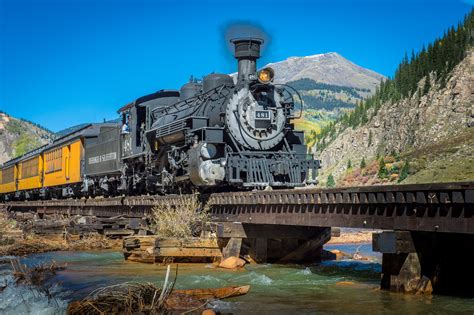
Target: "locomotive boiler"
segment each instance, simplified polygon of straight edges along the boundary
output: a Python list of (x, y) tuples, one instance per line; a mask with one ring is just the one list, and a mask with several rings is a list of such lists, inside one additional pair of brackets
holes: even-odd
[[(162, 90), (142, 97), (119, 109), (120, 123), (92, 124), (70, 134), (48, 145), (4, 164), (8, 169), (8, 183), (3, 183), (5, 176), (1, 180), (0, 193), (10, 199), (32, 199), (36, 198), (131, 194), (181, 192), (210, 189), (215, 190), (246, 189), (273, 187), (290, 188), (316, 183), (320, 162), (308, 153), (303, 132), (295, 130), (291, 120), (301, 116), (303, 103), (297, 91), (286, 85), (273, 83), (274, 69), (266, 68), (257, 71), (257, 62), (263, 40), (252, 38), (232, 39), (239, 70), (234, 76), (214, 73), (204, 77), (202, 81), (191, 80), (178, 90)], [(35, 159), (36, 168), (30, 171), (35, 179), (29, 189), (21, 190), (17, 184), (22, 182), (22, 164)], [(53, 184), (45, 187), (44, 179), (51, 175), (48, 171), (62, 173)], [(71, 143), (77, 143), (77, 156), (72, 156)], [(69, 173), (75, 174), (73, 183)], [(50, 167), (45, 163), (57, 163)], [(65, 164), (75, 161), (73, 166)]]

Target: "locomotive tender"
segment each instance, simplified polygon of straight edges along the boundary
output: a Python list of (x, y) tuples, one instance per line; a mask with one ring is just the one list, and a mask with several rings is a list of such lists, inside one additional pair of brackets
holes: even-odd
[[(232, 40), (238, 65), (237, 78), (224, 74), (210, 74), (200, 82), (192, 80), (179, 90), (162, 90), (142, 97), (119, 109), (121, 123), (91, 124), (4, 164), (0, 173), (0, 194), (6, 200), (19, 199), (56, 198), (86, 196), (178, 192), (186, 192), (192, 189), (225, 189), (279, 187), (295, 187), (316, 182), (319, 161), (307, 152), (303, 132), (294, 130), (291, 120), (302, 113), (302, 101), (297, 91), (286, 85), (273, 83), (274, 72), (270, 67), (257, 71), (256, 61), (260, 56), (261, 39), (243, 38)], [(300, 102), (299, 111), (294, 107), (298, 97)]]

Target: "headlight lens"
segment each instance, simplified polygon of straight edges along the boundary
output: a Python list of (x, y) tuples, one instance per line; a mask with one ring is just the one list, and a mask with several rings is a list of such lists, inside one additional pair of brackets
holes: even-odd
[(264, 68), (258, 72), (258, 79), (260, 83), (262, 83), (266, 84), (272, 81), (274, 76), (274, 72), (272, 68)]

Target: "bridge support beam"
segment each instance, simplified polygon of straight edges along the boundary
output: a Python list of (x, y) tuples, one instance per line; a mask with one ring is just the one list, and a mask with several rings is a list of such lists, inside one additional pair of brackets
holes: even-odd
[(414, 293), (418, 294), (425, 293), (445, 294), (474, 297), (474, 269), (472, 265), (474, 261), (474, 236), (448, 233), (396, 231), (387, 231), (373, 235), (373, 250), (383, 253), (381, 288), (395, 292)]
[(312, 262), (319, 261), (321, 257), (323, 245), (331, 239), (331, 228), (327, 227), (307, 227), (286, 225), (264, 224), (244, 224), (236, 222), (218, 222), (214, 229), (222, 245), (223, 257), (234, 256), (248, 256), (257, 263), (276, 262), (286, 263), (287, 262)]

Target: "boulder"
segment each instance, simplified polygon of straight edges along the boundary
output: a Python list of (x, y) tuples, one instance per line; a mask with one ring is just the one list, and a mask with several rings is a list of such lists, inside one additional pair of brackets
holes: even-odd
[(220, 269), (221, 268), (230, 269), (234, 269), (242, 267), (246, 264), (246, 261), (240, 258), (233, 256), (230, 257), (225, 259), (219, 264)]

